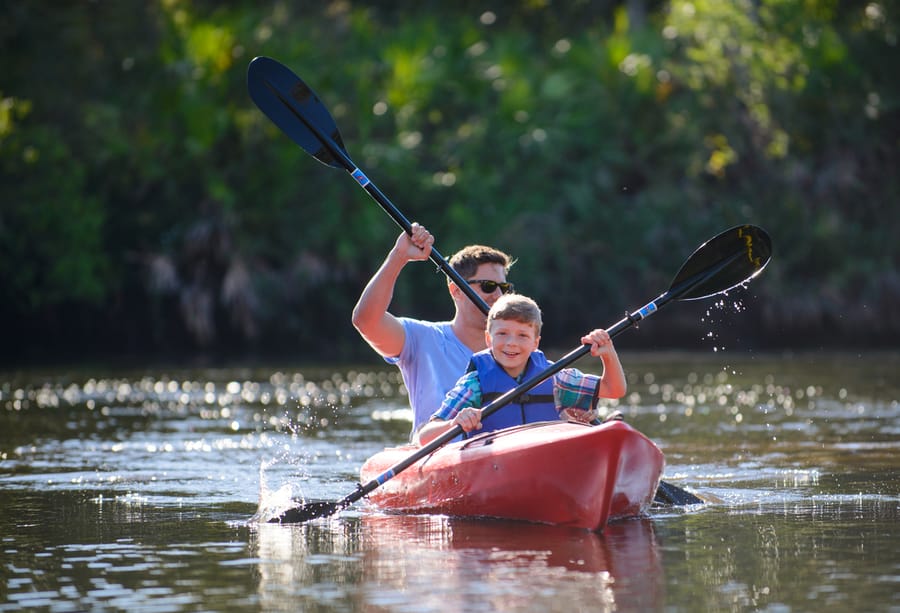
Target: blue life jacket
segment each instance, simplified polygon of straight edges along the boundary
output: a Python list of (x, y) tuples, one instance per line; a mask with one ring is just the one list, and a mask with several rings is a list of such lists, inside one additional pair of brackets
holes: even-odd
[[(534, 422), (559, 420), (559, 414), (555, 407), (553, 391), (553, 377), (549, 377), (533, 388), (517, 397), (513, 401), (482, 420), (482, 428), (472, 433), (476, 434)], [(482, 408), (506, 392), (515, 388), (519, 384), (496, 361), (488, 349), (472, 355), (468, 371), (477, 370), (482, 394)], [(530, 355), (523, 375), (520, 380), (525, 381), (549, 367), (551, 363), (541, 351), (537, 350)]]

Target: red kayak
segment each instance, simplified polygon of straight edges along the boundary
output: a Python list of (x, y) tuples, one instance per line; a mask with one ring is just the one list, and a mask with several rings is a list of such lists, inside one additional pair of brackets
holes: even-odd
[[(368, 495), (370, 501), (386, 511), (502, 518), (576, 527), (599, 531), (611, 520), (645, 514), (652, 502), (664, 467), (664, 455), (652, 441), (623, 421), (611, 421), (598, 426), (559, 421), (530, 424), (474, 436), (468, 440), (445, 445), (387, 481)], [(416, 451), (414, 445), (386, 449), (368, 459), (361, 469), (361, 482), (367, 483)]]

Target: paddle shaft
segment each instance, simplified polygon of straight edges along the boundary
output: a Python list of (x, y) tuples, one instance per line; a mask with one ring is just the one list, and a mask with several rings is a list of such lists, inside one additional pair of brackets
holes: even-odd
[[(285, 98), (277, 88), (269, 86), (269, 90), (292, 112), (329, 152), (332, 156), (407, 234), (412, 234), (412, 224), (390, 200), (365, 174), (351, 159), (345, 152), (328, 134), (323, 131), (317, 123), (308, 119), (305, 114), (297, 111), (289, 99)], [(432, 247), (429, 257), (467, 296), (483, 313), (487, 314), (489, 307), (486, 303), (462, 277), (453, 269), (442, 255), (436, 248)]]

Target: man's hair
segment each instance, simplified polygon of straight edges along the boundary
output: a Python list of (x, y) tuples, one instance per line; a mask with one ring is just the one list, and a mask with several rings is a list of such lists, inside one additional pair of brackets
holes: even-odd
[(487, 328), (489, 332), (493, 320), (512, 320), (521, 323), (535, 325), (536, 335), (540, 335), (542, 324), (541, 310), (535, 301), (527, 296), (516, 294), (503, 294), (492, 306), (487, 317)]
[(476, 273), (479, 266), (483, 264), (498, 264), (502, 266), (507, 273), (515, 262), (515, 260), (505, 253), (501, 251), (487, 246), (479, 245), (469, 245), (458, 251), (450, 258), (449, 263), (458, 274), (465, 279), (472, 277)]

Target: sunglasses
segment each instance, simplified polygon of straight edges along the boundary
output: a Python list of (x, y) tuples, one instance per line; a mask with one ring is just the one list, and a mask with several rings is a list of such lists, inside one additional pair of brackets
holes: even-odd
[(478, 284), (481, 290), (484, 294), (492, 294), (498, 287), (503, 294), (514, 293), (514, 284), (507, 282), (498, 282), (491, 280), (485, 280), (473, 279), (466, 282), (471, 285)]

